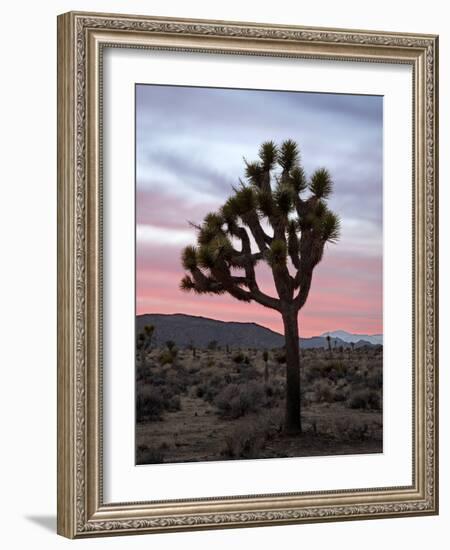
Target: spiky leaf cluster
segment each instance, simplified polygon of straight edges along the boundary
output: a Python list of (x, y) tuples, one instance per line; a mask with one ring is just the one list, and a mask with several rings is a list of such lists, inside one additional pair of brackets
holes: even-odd
[(267, 259), (269, 264), (272, 268), (277, 269), (284, 267), (286, 265), (287, 257), (287, 249), (286, 242), (282, 240), (275, 239), (271, 244), (267, 255)]
[(311, 182), (309, 186), (310, 191), (319, 199), (324, 199), (328, 198), (332, 191), (332, 184), (331, 177), (327, 169), (322, 168), (315, 171), (311, 179)]

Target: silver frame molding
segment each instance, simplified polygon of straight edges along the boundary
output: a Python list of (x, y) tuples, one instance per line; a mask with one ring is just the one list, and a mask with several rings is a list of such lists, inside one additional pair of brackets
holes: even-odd
[[(220, 528), (438, 514), (438, 312), (438, 256), (438, 164), (438, 36), (262, 24), (70, 12), (58, 17), (58, 526), (58, 533), (70, 538), (93, 536)], [(406, 487), (330, 491), (168, 501), (148, 502), (104, 504), (102, 492), (102, 136), (102, 51), (103, 47), (124, 47), (238, 54), (410, 64), (413, 69), (413, 255), (414, 280), (413, 343), (413, 485)]]

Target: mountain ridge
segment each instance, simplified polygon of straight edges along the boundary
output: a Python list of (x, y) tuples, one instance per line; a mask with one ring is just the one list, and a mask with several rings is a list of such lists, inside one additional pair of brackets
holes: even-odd
[[(154, 341), (157, 345), (162, 345), (169, 340), (173, 340), (179, 348), (193, 346), (200, 347), (207, 347), (210, 342), (216, 341), (219, 346), (264, 349), (284, 347), (284, 335), (254, 322), (230, 321), (224, 321), (201, 316), (197, 316), (180, 313), (169, 314), (155, 313), (147, 313), (136, 316), (136, 331), (140, 332), (147, 323), (155, 326)], [(299, 339), (300, 346), (305, 349), (312, 348), (325, 348), (329, 346), (325, 334), (321, 335)], [(338, 337), (332, 336), (330, 342), (333, 347), (351, 348), (351, 342)], [(360, 339), (352, 344), (356, 347), (378, 345), (364, 339)]]
[(350, 333), (344, 330), (336, 330), (332, 331), (328, 331), (321, 334), (320, 336), (326, 338), (327, 334), (331, 337), (338, 338), (346, 342), (351, 343), (356, 343), (361, 340), (367, 341), (375, 345), (383, 345), (383, 334), (371, 334), (373, 335), (365, 334), (360, 334)]

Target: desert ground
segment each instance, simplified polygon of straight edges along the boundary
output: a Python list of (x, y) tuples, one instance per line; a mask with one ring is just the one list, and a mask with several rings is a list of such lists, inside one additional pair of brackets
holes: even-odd
[(293, 436), (285, 434), (283, 428), (285, 384), (285, 357), (282, 349), (267, 350), (219, 348), (214, 341), (205, 349), (177, 349), (172, 341), (163, 346), (155, 348), (144, 354), (138, 354), (136, 365), (136, 464), (202, 461), (374, 453), (382, 453), (382, 346), (368, 346), (352, 349), (306, 349), (301, 352), (302, 434)]

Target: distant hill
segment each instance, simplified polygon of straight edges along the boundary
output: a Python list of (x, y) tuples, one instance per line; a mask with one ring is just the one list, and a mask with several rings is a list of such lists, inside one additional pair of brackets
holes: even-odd
[[(235, 322), (227, 322), (203, 317), (180, 314), (144, 314), (136, 317), (136, 329), (139, 333), (145, 325), (154, 325), (155, 329), (154, 336), (155, 345), (162, 345), (169, 340), (173, 340), (180, 349), (192, 345), (201, 348), (207, 347), (210, 342), (216, 341), (218, 345), (223, 347), (227, 345), (231, 347), (263, 349), (279, 348), (284, 346), (284, 336), (276, 332), (255, 323)], [(321, 348), (329, 346), (324, 335), (310, 338), (300, 338), (300, 344), (302, 348)], [(350, 347), (350, 343), (338, 338), (332, 337), (331, 342), (332, 346), (338, 346)], [(368, 340), (358, 342), (355, 346), (372, 345)]]
[(341, 330), (338, 330), (330, 332), (325, 332), (320, 336), (325, 337), (329, 334), (332, 338), (338, 338), (346, 342), (351, 343), (351, 342), (356, 343), (363, 341), (368, 342), (374, 345), (383, 345), (383, 334), (366, 335), (368, 334), (354, 334)]

